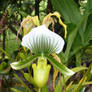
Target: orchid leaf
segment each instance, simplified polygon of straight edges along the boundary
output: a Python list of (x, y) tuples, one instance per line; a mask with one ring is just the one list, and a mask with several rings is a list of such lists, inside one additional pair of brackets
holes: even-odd
[(67, 47), (65, 53), (65, 63), (67, 63), (69, 58), (70, 51), (74, 41), (75, 41), (75, 39), (79, 30), (81, 26), (85, 20), (85, 19), (89, 18), (88, 17), (92, 12), (89, 13), (82, 17), (80, 21), (75, 28), (71, 33), (68, 38)]
[(79, 21), (81, 17), (81, 15), (79, 9), (77, 5), (74, 1), (75, 0), (57, 0), (59, 1), (55, 0), (54, 1), (52, 0), (51, 1), (51, 2), (53, 6), (54, 9), (55, 7), (55, 10), (59, 12), (61, 15), (62, 13), (62, 15), (67, 23), (72, 23), (77, 24)]

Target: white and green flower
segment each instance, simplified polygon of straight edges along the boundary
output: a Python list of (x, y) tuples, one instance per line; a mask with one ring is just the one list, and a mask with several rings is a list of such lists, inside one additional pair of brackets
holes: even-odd
[(64, 46), (64, 41), (62, 37), (48, 29), (45, 25), (40, 25), (42, 26), (39, 26), (35, 28), (32, 29), (28, 34), (23, 37), (22, 41), (22, 45), (25, 47), (29, 48), (32, 52), (33, 53), (37, 54), (38, 53), (49, 54), (53, 53), (57, 53), (57, 54), (61, 52)]
[(62, 37), (48, 29), (45, 25), (41, 25), (41, 26), (36, 27), (32, 29), (29, 33), (24, 36), (22, 40), (22, 46), (26, 47), (30, 49), (32, 53), (33, 53), (35, 54), (31, 57), (30, 57), (23, 61), (11, 63), (11, 67), (16, 70), (24, 68), (31, 64), (33, 61), (40, 57), (44, 57), (49, 60), (51, 64), (55, 67), (61, 72), (62, 72), (62, 74), (69, 76), (74, 74), (74, 72), (69, 69), (63, 64), (56, 61), (51, 55), (53, 53), (59, 54), (62, 50), (64, 46), (64, 41)]

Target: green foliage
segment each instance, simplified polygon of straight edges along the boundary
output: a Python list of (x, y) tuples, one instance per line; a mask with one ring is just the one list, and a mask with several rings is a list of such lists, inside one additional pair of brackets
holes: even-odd
[(0, 47), (0, 52), (5, 54), (11, 62), (15, 62), (14, 61), (10, 55), (5, 51), (1, 48)]
[[(75, 72), (84, 71), (86, 69), (87, 69), (85, 73), (84, 73), (82, 78), (81, 78), (77, 84), (75, 84), (74, 80), (69, 81), (69, 80), (71, 77), (66, 78), (68, 77), (63, 77), (62, 75), (61, 80), (58, 80), (58, 83), (56, 85), (56, 89), (55, 87), (54, 92), (61, 92), (61, 90), (64, 92), (84, 92), (83, 89), (85, 86), (86, 82), (90, 83), (92, 82), (88, 80), (91, 79), (92, 75), (92, 74), (90, 74), (91, 69), (92, 65), (92, 64), (91, 64), (88, 69), (85, 67), (78, 67), (71, 70), (74, 70)], [(68, 84), (66, 83), (69, 82)], [(89, 75), (89, 76), (88, 77), (88, 75)]]
[(17, 86), (13, 88), (10, 88), (11, 91), (9, 92), (27, 92), (25, 88), (20, 86)]
[[(70, 50), (72, 47), (73, 42), (76, 43), (74, 41), (79, 30), (85, 19), (87, 18), (89, 14), (83, 17), (82, 18), (75, 28), (74, 29), (71, 34), (69, 34), (67, 45), (67, 47), (65, 53), (65, 59), (66, 57), (65, 62), (69, 61), (68, 60), (69, 54), (70, 54)], [(74, 50), (75, 50), (75, 49), (74, 48)]]
[[(83, 14), (81, 16), (81, 12), (80, 12), (78, 7), (73, 0), (58, 0), (58, 2), (55, 0), (51, 0), (52, 2), (52, 4), (55, 10), (57, 10), (61, 14), (65, 21), (66, 24), (67, 22), (68, 35), (66, 40), (66, 44), (67, 46), (64, 53), (63, 52), (59, 54), (60, 57), (62, 62), (67, 64), (68, 66), (68, 64), (72, 59), (72, 57), (75, 57), (76, 59), (76, 66), (80, 66), (81, 64), (81, 60), (82, 62), (83, 55), (85, 51), (88, 47), (92, 46), (91, 42), (92, 40), (92, 31), (91, 27), (92, 23), (91, 19), (92, 17), (92, 10), (91, 12), (92, 6), (92, 1), (90, 0), (88, 0), (87, 4), (85, 6), (85, 10)], [(85, 87), (86, 81), (87, 81), (91, 78), (84, 74), (82, 78), (76, 86), (72, 82), (71, 80), (70, 84), (65, 87), (66, 88), (64, 92), (71, 92), (72, 88), (73, 90), (73, 92), (82, 92)], [(82, 67), (75, 67), (74, 71), (77, 72), (78, 70), (78, 72), (82, 69), (84, 70), (88, 68)], [(56, 90), (60, 89), (59, 83), (60, 85), (60, 79), (59, 81), (55, 89)], [(91, 76), (90, 72), (88, 72), (90, 67), (92, 67), (91, 64), (86, 73), (87, 74), (90, 76)], [(69, 77), (65, 79), (64, 80), (67, 80), (71, 77)], [(91, 51), (91, 49), (87, 50), (90, 51)], [(61, 79), (62, 81), (63, 79), (62, 77)], [(90, 53), (91, 54), (92, 56), (92, 53)], [(86, 78), (84, 77), (86, 76)], [(64, 82), (63, 84), (65, 84)]]
[(21, 81), (21, 79), (18, 75), (14, 73), (14, 75), (24, 87), (25, 89), (26, 87), (26, 91), (31, 92), (30, 88), (27, 86), (26, 85), (23, 81), (22, 79)]
[(21, 92), (21, 91), (15, 88), (11, 88), (12, 91), (15, 92)]
[[(87, 47), (88, 45), (92, 45), (88, 42), (92, 40), (91, 22), (92, 14), (91, 10), (92, 6), (91, 0), (87, 0), (89, 1), (87, 2), (84, 15), (81, 15), (81, 14), (78, 7), (73, 0), (61, 0), (63, 1), (59, 0), (58, 2), (55, 0), (54, 1), (53, 3), (53, 0), (52, 1), (52, 3), (55, 9), (55, 10), (59, 11), (65, 20), (66, 23), (69, 23), (67, 27), (68, 27), (68, 35), (66, 40), (67, 46), (65, 52), (66, 53), (61, 53), (61, 58), (63, 61), (61, 62), (68, 64), (70, 60), (72, 57), (73, 56), (75, 55), (76, 59), (76, 65), (78, 66), (82, 65), (81, 64), (82, 55), (84, 51), (83, 49)], [(63, 59), (62, 57), (63, 55)]]
[(92, 0), (87, 0), (87, 3), (85, 7), (85, 12), (83, 13), (85, 13), (89, 12), (92, 8)]
[(57, 3), (57, 0), (53, 0), (55, 1), (51, 0), (52, 4), (55, 9), (56, 10), (60, 13), (65, 20), (66, 23), (72, 23), (77, 24), (79, 21), (81, 17), (81, 15), (78, 7), (74, 1), (75, 0), (61, 0), (63, 1), (59, 0), (58, 1)]
[[(83, 92), (83, 91), (86, 87), (84, 86), (92, 84), (92, 63), (88, 68), (86, 67), (81, 66), (81, 62), (83, 61), (88, 63), (89, 60), (92, 61), (92, 57), (90, 59), (89, 56), (92, 56), (92, 13), (92, 0), (87, 0), (87, 3), (83, 3), (80, 5), (82, 6), (78, 7), (74, 0), (51, 0), (52, 5), (54, 10), (59, 12), (60, 14), (67, 26), (67, 38), (65, 39), (66, 43), (66, 47), (63, 52), (62, 52), (58, 55), (60, 58), (62, 63), (61, 63), (56, 61), (59, 61), (55, 59), (50, 55), (42, 55), (48, 59), (48, 60), (52, 65), (54, 67), (60, 72), (63, 74), (56, 85), (55, 89), (54, 87), (54, 92)], [(11, 0), (3, 0), (0, 4), (0, 17), (1, 19), (4, 14), (6, 10), (8, 12), (8, 16), (6, 16), (7, 21), (6, 25), (5, 23), (6, 29), (4, 29), (8, 31), (12, 30), (7, 26), (12, 25), (17, 31), (19, 28), (19, 26), (21, 22), (27, 15), (31, 15), (34, 16), (35, 14), (35, 10), (34, 6), (35, 4), (35, 0)], [(33, 85), (33, 90), (38, 91), (38, 89), (39, 89), (39, 92), (41, 91), (35, 84), (34, 80), (31, 74), (31, 65), (33, 61), (35, 62), (37, 58), (41, 55), (34, 55), (29, 56), (29, 52), (28, 50), (20, 51), (17, 57), (12, 58), (6, 51), (9, 51), (10, 55), (16, 47), (17, 50), (17, 44), (18, 43), (10, 41), (8, 45), (7, 43), (6, 50), (5, 52), (1, 47), (0, 50), (0, 54), (2, 55), (3, 53), (8, 57), (9, 61), (14, 62), (17, 60), (18, 62), (13, 65), (11, 64), (16, 70), (21, 69), (27, 67), (28, 73), (26, 73), (21, 70), (24, 77), (30, 84), (31, 85)], [(15, 86), (10, 88), (11, 90), (11, 92), (31, 92), (31, 90), (23, 81), (17, 74), (16, 75), (13, 69), (14, 74), (14, 78), (15, 76), (19, 81), (23, 87)], [(42, 20), (46, 14), (47, 2), (47, 0), (42, 0), (41, 2), (40, 0), (39, 13), (39, 18), (41, 22)], [(8, 63), (2, 62), (0, 65), (0, 75), (7, 74), (10, 70), (11, 68)], [(68, 66), (69, 62), (72, 66), (72, 62), (74, 62), (75, 65), (76, 63), (75, 67), (70, 70), (63, 64), (64, 63)], [(81, 73), (79, 74), (83, 77), (75, 82), (73, 78), (79, 79), (75, 77), (77, 73)], [(42, 89), (42, 91), (43, 92), (48, 92), (48, 87), (46, 84)], [(76, 74), (72, 76), (72, 75), (75, 71)], [(71, 75), (66, 77), (65, 75)], [(48, 50), (46, 47), (46, 46), (43, 47), (47, 49)], [(84, 0), (79, 0), (82, 1), (86, 1)], [(1, 25), (0, 28), (1, 29), (2, 29)], [(20, 34), (22, 35), (22, 31)], [(2, 41), (2, 37), (1, 35), (1, 39)], [(8, 33), (9, 32), (5, 33), (8, 34)], [(7, 38), (6, 38), (6, 39), (10, 40)], [(84, 5), (83, 7), (82, 4)], [(54, 16), (53, 19), (54, 21)], [(16, 39), (14, 40), (15, 41), (16, 41)], [(36, 42), (35, 45), (36, 47)], [(13, 50), (12, 48), (13, 45)], [(87, 54), (88, 56), (85, 55)], [(84, 59), (86, 58), (87, 60)]]
[(55, 90), (54, 88), (54, 92), (61, 92), (62, 88), (61, 87), (62, 83), (60, 79), (57, 84)]
[(27, 81), (35, 86), (36, 86), (33, 78), (31, 74), (27, 73), (24, 73), (24, 76)]

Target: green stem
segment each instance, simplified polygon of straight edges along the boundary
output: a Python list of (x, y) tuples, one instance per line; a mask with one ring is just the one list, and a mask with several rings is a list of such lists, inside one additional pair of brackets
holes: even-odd
[(38, 92), (41, 92), (41, 88), (38, 88)]

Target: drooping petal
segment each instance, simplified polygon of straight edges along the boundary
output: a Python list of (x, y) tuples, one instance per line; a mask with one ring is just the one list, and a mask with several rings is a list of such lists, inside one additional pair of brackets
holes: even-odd
[(32, 62), (40, 56), (41, 55), (33, 55), (35, 56), (28, 57), (22, 61), (16, 62), (14, 62), (10, 64), (13, 69), (17, 70), (22, 69), (30, 65), (31, 65)]
[(66, 76), (72, 76), (72, 75), (76, 73), (74, 72), (67, 67), (62, 63), (57, 62), (57, 60), (56, 60), (49, 55), (45, 55), (45, 56), (55, 68), (57, 68), (60, 72)]
[(27, 34), (30, 30), (36, 26), (39, 26), (40, 25), (39, 21), (38, 16), (36, 16), (32, 17), (28, 15), (21, 23), (21, 27), (23, 27), (23, 36)]
[(46, 27), (45, 25), (40, 25), (42, 26), (39, 26), (35, 28), (32, 29), (28, 34), (23, 37), (22, 41), (22, 45), (25, 47), (29, 48), (32, 52), (37, 54), (38, 53), (42, 53), (46, 54), (57, 53), (57, 54), (61, 52), (63, 48), (64, 44), (64, 41), (62, 37), (57, 34), (53, 32), (47, 28)]
[(43, 20), (42, 24), (45, 24), (47, 27), (50, 26), (51, 23), (54, 28), (54, 22), (55, 22), (52, 16), (56, 16), (58, 18), (59, 22), (59, 24), (63, 26), (64, 28), (65, 33), (64, 37), (66, 38), (67, 34), (67, 28), (66, 23), (65, 25), (61, 19), (61, 14), (60, 16), (59, 12), (55, 12), (53, 13), (49, 13)]

